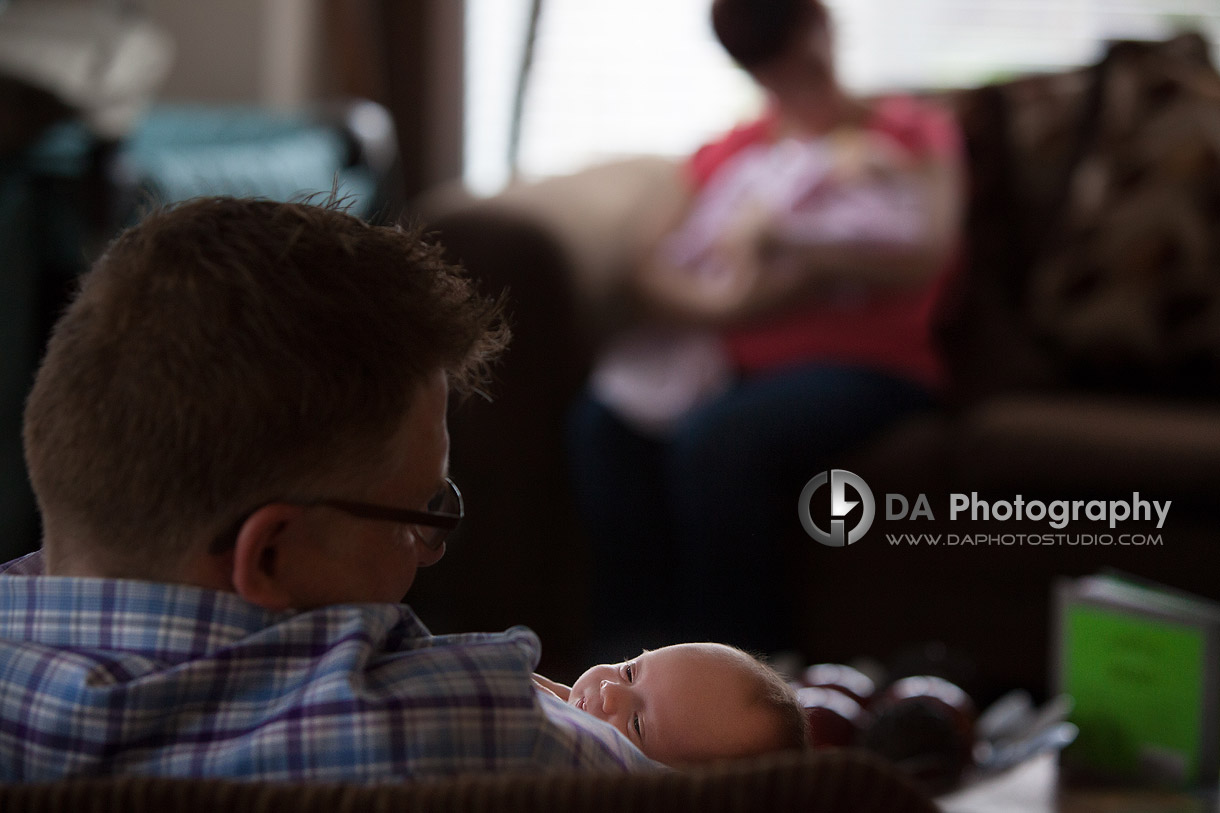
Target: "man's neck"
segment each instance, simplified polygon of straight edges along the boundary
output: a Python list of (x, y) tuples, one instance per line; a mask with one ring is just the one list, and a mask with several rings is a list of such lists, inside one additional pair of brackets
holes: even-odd
[(227, 563), (224, 556), (205, 555), (192, 558), (182, 565), (162, 571), (144, 566), (135, 566), (97, 554), (94, 546), (83, 544), (66, 544), (61, 540), (48, 537), (43, 542), (44, 575), (52, 576), (86, 578), (132, 579), (196, 586), (223, 591), (232, 592), (231, 561)]

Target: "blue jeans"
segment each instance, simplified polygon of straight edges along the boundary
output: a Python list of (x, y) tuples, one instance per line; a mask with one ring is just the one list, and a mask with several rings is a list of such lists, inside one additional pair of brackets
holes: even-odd
[(794, 646), (791, 615), (784, 585), (782, 540), (803, 537), (797, 510), (798, 495), (810, 477), (840, 464), (840, 456), (895, 420), (930, 406), (931, 395), (919, 384), (864, 367), (815, 363), (786, 368), (738, 382), (731, 390), (687, 414), (672, 435), (662, 439), (641, 435), (587, 394), (573, 407), (568, 428), (574, 491), (592, 544), (592, 586), (593, 658), (638, 655), (638, 648), (688, 640), (715, 640), (765, 652)]

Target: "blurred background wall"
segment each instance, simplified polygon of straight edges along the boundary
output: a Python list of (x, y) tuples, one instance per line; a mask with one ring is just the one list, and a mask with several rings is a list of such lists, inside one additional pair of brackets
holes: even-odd
[(281, 107), (298, 106), (321, 96), (327, 89), (327, 67), (318, 57), (325, 47), (321, 19), (323, 0), (211, 0), (202, 4), (174, 0), (147, 0), (142, 7), (175, 38), (177, 50), (175, 63), (163, 87), (164, 99), (229, 102), (236, 101), (265, 103)]
[(248, 103), (292, 110), (337, 96), (357, 96), (383, 103), (392, 113), (400, 140), (404, 189), (408, 195), (461, 175), (463, 116), (463, 71), (464, 4), (459, 0), (215, 0), (201, 4), (178, 0), (145, 0), (137, 5), (175, 38), (176, 60), (160, 94), (165, 101)]

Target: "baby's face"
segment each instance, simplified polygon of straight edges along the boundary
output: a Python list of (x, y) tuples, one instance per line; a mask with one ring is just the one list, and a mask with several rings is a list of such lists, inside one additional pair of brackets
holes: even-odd
[(749, 701), (749, 667), (741, 653), (718, 644), (682, 644), (645, 652), (632, 660), (592, 667), (572, 685), (568, 703), (615, 726), (650, 758), (669, 765), (700, 762), (759, 752), (773, 736), (774, 725), (762, 709)]

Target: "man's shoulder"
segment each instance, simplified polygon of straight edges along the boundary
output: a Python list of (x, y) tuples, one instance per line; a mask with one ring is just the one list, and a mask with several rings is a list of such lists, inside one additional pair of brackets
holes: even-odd
[[(0, 778), (51, 779), (123, 768), (151, 775), (206, 775), (283, 780), (369, 780), (547, 768), (627, 770), (642, 760), (615, 733), (572, 720), (573, 709), (547, 707), (536, 695), (531, 679), (539, 648), (537, 636), (523, 627), (497, 633), (432, 636), (404, 605), (347, 605), (273, 618), (257, 629), (229, 624), (203, 624), (194, 605), (189, 619), (167, 619), (181, 602), (149, 602), (144, 594), (123, 606), (128, 623), (76, 611), (96, 601), (61, 601), (28, 623), (6, 622), (0, 644), (12, 667), (0, 687), (14, 698), (9, 709), (21, 719), (37, 720), (35, 737), (60, 744), (52, 753), (12, 741), (11, 763), (0, 768)], [(0, 592), (5, 594), (68, 591), (75, 580), (35, 578)], [(78, 742), (72, 737), (100, 716), (123, 721), (100, 741)], [(123, 584), (84, 584), (124, 599)], [(199, 713), (167, 715), (164, 698)]]
[(656, 764), (649, 760), (615, 728), (536, 689), (532, 677), (542, 649), (537, 635), (527, 627), (517, 626), (502, 632), (466, 633), (430, 636), (412, 641), (409, 647), (383, 656), (401, 681), (401, 693), (387, 686), (388, 693), (405, 698), (416, 713), (431, 708), (433, 713), (416, 716), (415, 725), (429, 725), (444, 718), (447, 731), (436, 731), (438, 741), (476, 722), (480, 733), (472, 728), (465, 734), (473, 741), (483, 738), (481, 747), (502, 754), (504, 768), (534, 769), (555, 768), (616, 771), (655, 768)]
[(505, 740), (517, 739), (515, 747), (530, 751), (518, 753), (536, 768), (551, 767), (602, 770), (637, 770), (657, 767), (616, 729), (546, 693), (537, 692), (532, 679), (542, 649), (537, 635), (527, 627), (517, 626), (503, 632), (438, 635), (415, 643), (408, 667), (417, 679), (411, 693), (415, 703), (434, 690), (450, 697), (457, 707), (477, 708), (483, 714), (497, 714)]
[(396, 643), (391, 635), (370, 658), (360, 679), (367, 682), (361, 710), (356, 715), (366, 729), (388, 733), (393, 740), (395, 730), (406, 730), (416, 741), (416, 760), (410, 771), (417, 775), (465, 770), (535, 770), (556, 768), (619, 771), (655, 767), (616, 729), (537, 691), (532, 679), (542, 649), (536, 633), (520, 625), (505, 631), (421, 636)]
[(43, 575), (43, 564), (42, 551), (39, 550), (0, 564), (0, 575), (9, 575), (13, 576), (22, 575)]
[[(651, 765), (616, 730), (556, 700), (539, 697), (531, 680), (542, 650), (538, 637), (525, 626), (498, 632), (432, 635), (407, 605), (337, 605), (299, 613), (266, 613), (232, 595), (187, 586), (104, 579), (43, 578), (37, 556), (6, 565), (0, 604), (11, 609), (0, 622), (0, 645), (16, 668), (35, 670), (53, 663), (54, 685), (10, 670), (8, 687), (23, 698), (16, 706), (35, 710), (41, 734), (54, 738), (75, 730), (104, 710), (129, 722), (103, 749), (117, 760), (136, 759), (146, 774), (176, 775), (184, 759), (210, 765), (209, 774), (284, 779), (368, 779), (449, 774), (458, 771), (538, 770), (548, 768), (627, 770)], [(93, 749), (66, 748), (48, 761), (25, 749), (19, 775), (52, 779), (82, 771), (108, 770)], [(166, 716), (157, 698), (173, 695), (181, 705), (209, 709), (209, 715)], [(212, 723), (219, 718), (244, 735), (219, 736)], [(55, 698), (70, 695), (89, 699), (67, 707)], [(113, 678), (93, 686), (98, 668)], [(164, 745), (151, 751), (140, 745), (153, 739)], [(140, 682), (142, 692), (127, 691), (131, 681)], [(285, 730), (288, 717), (299, 722)]]
[[(535, 632), (525, 627), (514, 627), (506, 631), (436, 635), (427, 634), (400, 638), (389, 636), (375, 654), (373, 665), (399, 673), (403, 680), (409, 681), (415, 694), (430, 692), (456, 693), (478, 702), (517, 705), (533, 705), (533, 693), (531, 677), (540, 657), (540, 644)], [(414, 618), (409, 608), (403, 610)]]

